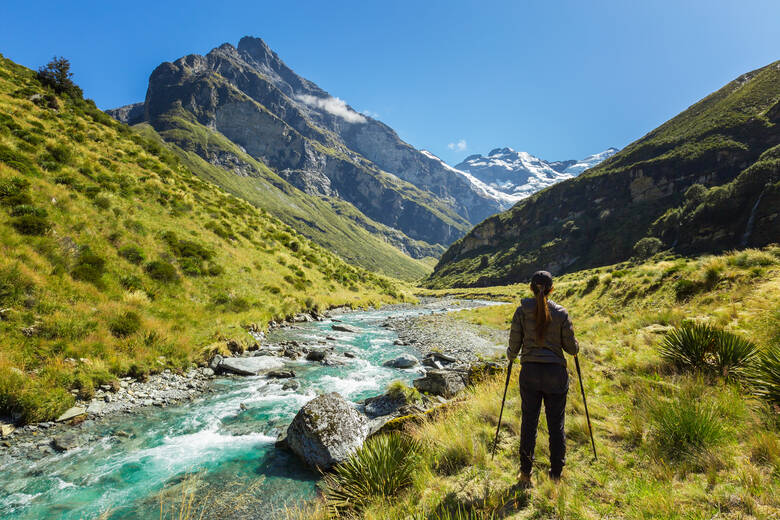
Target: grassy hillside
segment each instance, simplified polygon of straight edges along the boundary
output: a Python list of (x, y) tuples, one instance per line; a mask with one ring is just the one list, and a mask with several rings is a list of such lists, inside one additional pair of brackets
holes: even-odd
[(644, 256), (666, 249), (685, 254), (722, 251), (740, 247), (760, 247), (780, 240), (778, 201), (780, 190), (780, 165), (772, 148), (780, 145), (780, 61), (743, 75), (579, 177), (548, 188), (524, 200), (511, 209), (484, 221), (444, 253), (428, 283), (432, 287), (501, 285), (526, 280), (538, 265), (545, 265), (555, 274), (623, 261), (635, 255)]
[(246, 338), (243, 331), (252, 324), (260, 327), (298, 312), (338, 305), (367, 305), (407, 298), (395, 282), (351, 265), (313, 243), (267, 213), (195, 176), (177, 157), (153, 141), (112, 120), (89, 101), (56, 95), (39, 84), (34, 73), (0, 56), (0, 354), (0, 414), (18, 414), (23, 422), (51, 419), (73, 403), (72, 389), (88, 398), (96, 385), (110, 383), (118, 376), (181, 367), (204, 358), (204, 349), (215, 349), (227, 338)]
[[(571, 380), (567, 408), (568, 458), (561, 483), (554, 483), (545, 475), (549, 465), (545, 419), (541, 416), (532, 489), (524, 490), (516, 486), (519, 463), (520, 402), (515, 369), (506, 404), (498, 452), (493, 460), (489, 452), (495, 432), (505, 374), (489, 379), (468, 391), (461, 402), (446, 413), (405, 429), (405, 452), (389, 451), (390, 462), (383, 470), (368, 457), (356, 458), (365, 470), (389, 476), (374, 486), (377, 491), (356, 493), (368, 502), (356, 518), (376, 519), (609, 518), (717, 518), (768, 519), (780, 516), (780, 403), (753, 396), (754, 385), (735, 371), (724, 377), (702, 367), (698, 372), (671, 365), (659, 355), (665, 331), (688, 322), (705, 322), (751, 340), (763, 353), (772, 352), (780, 359), (780, 247), (696, 258), (658, 257), (646, 262), (626, 263), (568, 274), (556, 280), (552, 298), (569, 308), (581, 346), (580, 357), (599, 458), (593, 462), (584, 410), (573, 362), (568, 363)], [(506, 330), (518, 300), (530, 291), (523, 285), (436, 292), (432, 293), (504, 299), (510, 304), (455, 313), (462, 319)], [(293, 518), (328, 518), (324, 500)], [(390, 475), (410, 478), (384, 498), (381, 490), (396, 488)]]
[[(200, 177), (270, 213), (315, 242), (358, 266), (405, 280), (417, 280), (430, 273), (429, 262), (423, 262), (414, 258), (438, 257), (445, 249), (441, 246), (413, 240), (395, 230), (369, 219), (350, 204), (337, 198), (322, 198), (309, 195), (292, 186), (259, 161), (249, 156), (216, 132), (200, 127), (204, 141), (202, 153), (216, 153), (215, 150), (227, 150), (241, 161), (243, 167), (250, 170), (242, 175), (207, 162), (193, 149), (186, 147), (187, 139), (176, 140), (168, 133), (166, 146), (170, 147), (190, 170)], [(165, 142), (149, 124), (143, 123), (133, 128), (149, 138)], [(185, 149), (176, 143), (185, 144)]]

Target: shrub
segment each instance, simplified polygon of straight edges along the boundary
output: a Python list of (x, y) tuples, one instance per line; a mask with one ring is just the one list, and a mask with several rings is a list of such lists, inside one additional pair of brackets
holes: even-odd
[(37, 170), (32, 162), (27, 156), (15, 151), (8, 147), (0, 144), (0, 162), (4, 163), (8, 166), (24, 174), (32, 175), (37, 173)]
[(732, 333), (703, 324), (692, 324), (688, 323), (672, 330), (666, 334), (659, 348), (659, 353), (663, 359), (681, 369), (708, 371), (727, 378), (738, 378), (746, 376), (752, 369), (757, 357), (758, 349), (753, 343)]
[(713, 403), (688, 395), (681, 395), (671, 401), (658, 404), (651, 412), (651, 418), (653, 425), (653, 439), (661, 455), (673, 460), (679, 460), (687, 456), (718, 445), (724, 440), (727, 432), (717, 408)]
[(69, 61), (63, 57), (54, 56), (49, 63), (39, 69), (37, 73), (37, 78), (43, 85), (51, 88), (58, 94), (66, 93), (75, 98), (83, 98), (83, 91), (72, 81), (72, 73), (69, 71), (71, 66)]
[(675, 284), (674, 289), (677, 300), (684, 300), (692, 296), (698, 292), (701, 288), (701, 284), (684, 278), (680, 278)]
[(655, 237), (645, 237), (636, 242), (633, 248), (634, 254), (639, 258), (644, 259), (652, 256), (661, 250), (663, 246), (663, 242), (659, 239)]
[(14, 218), (11, 222), (12, 225), (17, 232), (24, 235), (35, 236), (40, 236), (46, 234), (51, 227), (51, 225), (46, 218), (33, 214), (29, 214)]
[(746, 268), (751, 267), (763, 267), (775, 264), (777, 260), (773, 255), (768, 252), (757, 250), (746, 250), (727, 258), (728, 265)]
[(104, 195), (99, 195), (93, 199), (93, 204), (100, 209), (106, 210), (111, 207), (111, 199)]
[(114, 318), (109, 324), (109, 330), (114, 337), (123, 338), (133, 334), (139, 330), (141, 325), (140, 317), (134, 312), (128, 311)]
[(12, 306), (20, 302), (32, 289), (32, 284), (27, 278), (23, 276), (17, 265), (13, 265), (0, 268), (0, 307)]
[(174, 266), (168, 262), (160, 260), (156, 260), (146, 264), (144, 268), (147, 274), (154, 280), (166, 283), (177, 281), (179, 277)]
[(127, 245), (120, 248), (118, 252), (119, 256), (136, 265), (141, 264), (145, 260), (145, 256), (142, 250), (136, 246), (132, 245)]
[(137, 276), (130, 274), (121, 277), (119, 281), (121, 286), (125, 289), (129, 291), (134, 291), (143, 290), (144, 288), (142, 280)]
[(105, 260), (87, 249), (85, 249), (80, 254), (71, 272), (71, 276), (75, 279), (92, 283), (96, 285), (100, 285), (102, 281), (102, 277), (105, 272)]
[(10, 215), (13, 217), (32, 215), (37, 216), (43, 218), (47, 217), (47, 211), (43, 208), (38, 208), (34, 206), (27, 204), (23, 204), (15, 206), (11, 209)]
[(780, 405), (780, 346), (774, 345), (760, 355), (758, 361), (755, 373), (755, 389), (757, 394), (775, 405)]
[(27, 191), (29, 187), (29, 182), (22, 178), (14, 177), (13, 178), (0, 180), (0, 204), (11, 207), (31, 203), (31, 199)]
[(51, 157), (51, 159), (60, 164), (68, 164), (71, 162), (73, 154), (72, 149), (66, 145), (62, 143), (58, 143), (46, 147), (48, 153)]
[(421, 401), (422, 397), (419, 391), (415, 387), (410, 387), (400, 380), (390, 383), (387, 389), (387, 394), (393, 398), (398, 400), (402, 400), (408, 403)]
[(359, 511), (374, 499), (391, 499), (401, 491), (411, 485), (422, 460), (422, 447), (419, 442), (408, 436), (393, 433), (370, 439), (346, 461), (335, 468), (334, 473), (324, 478), (324, 493), (330, 510), (337, 515), (350, 510)]

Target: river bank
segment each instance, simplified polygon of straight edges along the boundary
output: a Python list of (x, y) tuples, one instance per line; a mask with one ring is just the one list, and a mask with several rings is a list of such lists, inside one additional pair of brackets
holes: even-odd
[[(229, 480), (265, 475), (266, 498), (276, 506), (310, 496), (318, 476), (301, 468), (296, 458), (273, 448), (273, 443), (302, 405), (320, 394), (336, 391), (355, 404), (383, 393), (391, 382), (397, 379), (409, 384), (427, 369), (419, 365), (406, 369), (382, 366), (401, 355), (424, 355), (426, 340), (419, 334), (436, 335), (430, 327), (449, 328), (454, 348), (433, 347), (444, 352), (465, 353), (466, 343), (455, 339), (475, 336), (438, 318), (447, 312), (487, 304), (449, 299), (424, 299), (417, 305), (404, 304), (363, 311), (335, 310), (315, 322), (300, 316), (301, 321), (270, 329), (258, 348), (246, 356), (273, 355), (296, 375), (298, 386), (286, 385), (289, 379), (274, 379), (264, 375), (244, 377), (213, 375), (207, 367), (194, 368), (182, 374), (164, 373), (151, 376), (148, 381), (121, 380), (119, 390), (100, 388), (95, 397), (106, 402), (99, 414), (88, 415), (78, 424), (31, 425), (20, 429), (0, 451), (0, 486), (6, 487), (11, 495), (0, 499), (0, 518), (37, 518), (50, 513), (49, 507), (67, 501), (73, 511), (62, 518), (81, 518), (95, 516), (92, 512), (115, 506), (117, 502), (129, 508), (146, 508), (136, 501), (155, 494), (181, 472), (205, 470), (209, 487), (220, 488)], [(296, 344), (311, 351), (327, 350), (334, 363), (312, 361), (303, 356), (293, 359), (283, 357), (284, 345)], [(128, 511), (111, 518), (137, 518)], [(474, 348), (484, 348), (484, 340), (475, 341)]]

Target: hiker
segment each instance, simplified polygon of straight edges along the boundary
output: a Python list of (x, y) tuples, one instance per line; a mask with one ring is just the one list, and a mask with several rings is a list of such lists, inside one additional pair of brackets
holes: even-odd
[(564, 351), (575, 356), (579, 348), (568, 313), (563, 307), (547, 299), (553, 288), (553, 277), (548, 271), (537, 271), (532, 277), (530, 287), (535, 297), (522, 299), (512, 319), (507, 356), (512, 361), (520, 354), (521, 368), (519, 378), (522, 412), (520, 452), (521, 458), (521, 484), (530, 484), (540, 410), (543, 401), (548, 425), (550, 450), (550, 477), (555, 480), (559, 479), (565, 462), (566, 443), (564, 429), (565, 407), (569, 382)]

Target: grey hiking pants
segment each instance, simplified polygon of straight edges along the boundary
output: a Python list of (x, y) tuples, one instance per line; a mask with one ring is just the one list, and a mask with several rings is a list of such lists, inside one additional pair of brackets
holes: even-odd
[(522, 364), (519, 379), (522, 405), (521, 440), (520, 446), (521, 468), (522, 473), (530, 474), (533, 465), (538, 423), (542, 402), (544, 403), (549, 434), (551, 475), (557, 478), (561, 474), (565, 461), (566, 452), (564, 426), (566, 400), (569, 383), (568, 373), (565, 366), (554, 363), (534, 363), (528, 362)]

